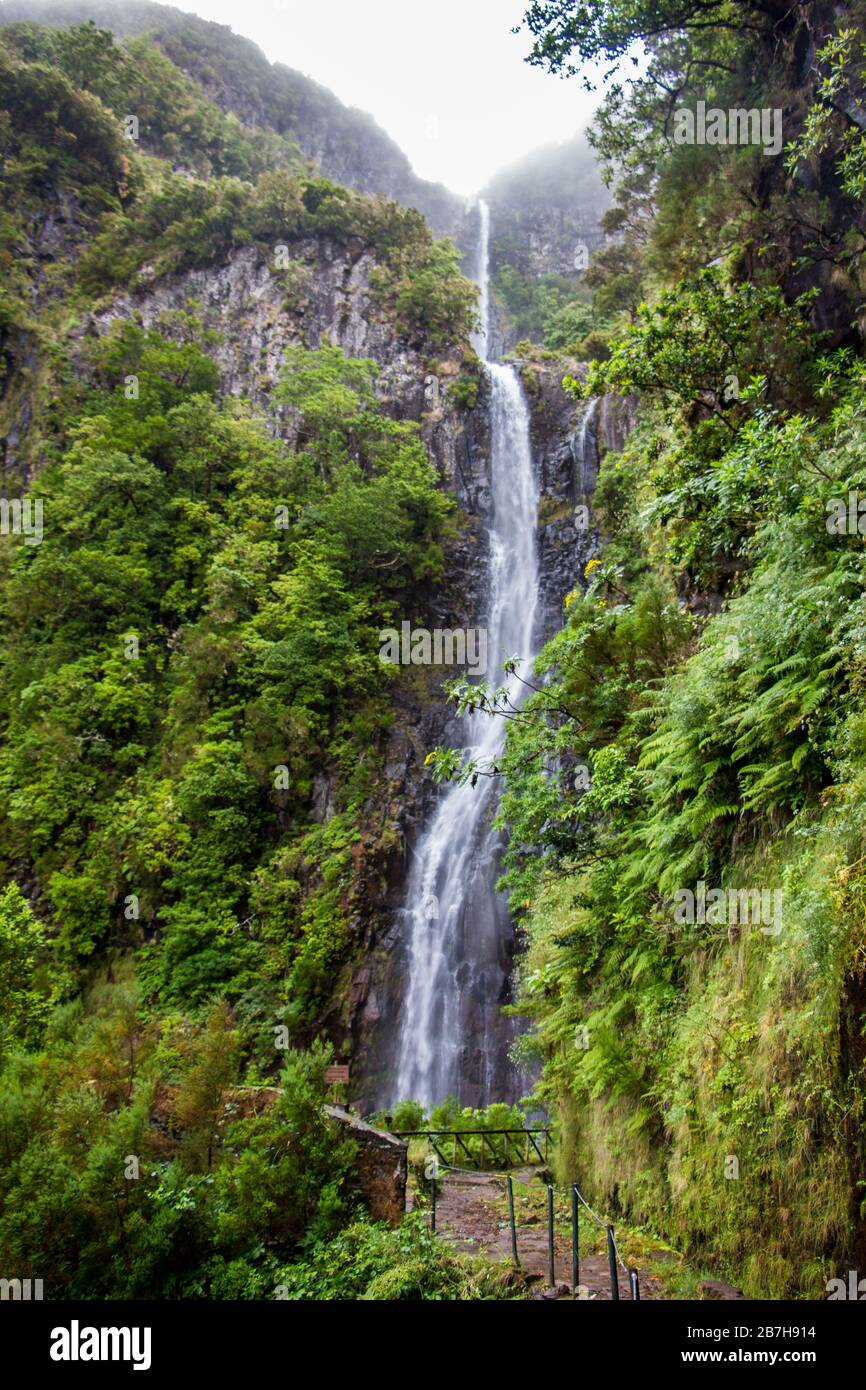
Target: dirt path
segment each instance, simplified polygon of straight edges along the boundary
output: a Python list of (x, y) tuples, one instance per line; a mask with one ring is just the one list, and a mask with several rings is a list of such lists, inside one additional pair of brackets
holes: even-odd
[[(437, 1230), (461, 1250), (511, 1262), (511, 1239), (505, 1199), (506, 1181), (493, 1174), (449, 1172), (442, 1174), (437, 1205)], [(571, 1236), (566, 1222), (555, 1223), (555, 1261), (556, 1291), (549, 1286), (547, 1232), (544, 1188), (535, 1180), (533, 1169), (515, 1171), (518, 1254), (521, 1267), (545, 1298), (571, 1298)], [(612, 1298), (607, 1253), (582, 1253), (593, 1239), (589, 1216), (581, 1208), (581, 1216), (588, 1225), (581, 1229), (580, 1298), (607, 1301)], [(662, 1298), (659, 1281), (649, 1276), (640, 1278), (641, 1299)], [(629, 1279), (619, 1266), (620, 1299), (630, 1300)]]

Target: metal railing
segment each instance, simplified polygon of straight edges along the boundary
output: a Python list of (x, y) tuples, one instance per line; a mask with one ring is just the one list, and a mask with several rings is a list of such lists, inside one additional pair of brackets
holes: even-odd
[[(529, 1163), (531, 1148), (540, 1163), (547, 1163), (549, 1148), (549, 1130), (544, 1127), (529, 1127), (504, 1129), (427, 1129), (414, 1131), (396, 1130), (389, 1131), (400, 1139), (424, 1138), (428, 1140), (432, 1149), (443, 1164), (447, 1164), (447, 1159), (442, 1150), (447, 1140), (451, 1140), (451, 1166), (456, 1167), (459, 1146), (463, 1156), (475, 1161), (476, 1155), (466, 1141), (471, 1138), (480, 1139), (480, 1171), (484, 1171), (485, 1149), (489, 1141), (495, 1138), (503, 1138), (504, 1161), (501, 1166), (516, 1166), (508, 1147), (520, 1149), (516, 1163)], [(491, 1144), (494, 1163), (498, 1163), (495, 1147)], [(540, 1136), (542, 1147), (537, 1141), (536, 1136)]]

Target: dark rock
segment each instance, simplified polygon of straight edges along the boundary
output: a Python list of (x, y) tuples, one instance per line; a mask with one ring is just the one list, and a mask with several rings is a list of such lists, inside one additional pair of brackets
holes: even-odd
[(741, 1290), (722, 1281), (714, 1280), (701, 1280), (698, 1286), (701, 1299), (724, 1301), (744, 1300), (745, 1296)]

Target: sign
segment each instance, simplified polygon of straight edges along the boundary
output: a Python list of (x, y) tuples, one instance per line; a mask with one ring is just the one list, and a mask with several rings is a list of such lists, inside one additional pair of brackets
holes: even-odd
[(348, 1084), (349, 1078), (349, 1069), (348, 1065), (333, 1065), (326, 1068), (324, 1075), (324, 1080), (327, 1085), (336, 1084)]

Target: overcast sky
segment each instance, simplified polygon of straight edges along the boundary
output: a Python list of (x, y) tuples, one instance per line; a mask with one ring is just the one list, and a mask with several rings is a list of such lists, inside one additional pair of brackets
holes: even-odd
[(328, 87), (346, 103), (370, 112), (404, 150), (419, 176), (443, 182), (454, 191), (469, 195), (483, 187), (495, 171), (538, 146), (573, 136), (587, 125), (595, 99), (586, 94), (579, 81), (558, 79), (528, 66), (523, 60), (531, 45), (527, 34), (512, 35), (524, 12), (522, 0), (331, 0), (181, 0), (174, 0), (175, 7), (224, 24), (257, 43), (271, 61), (283, 61)]

